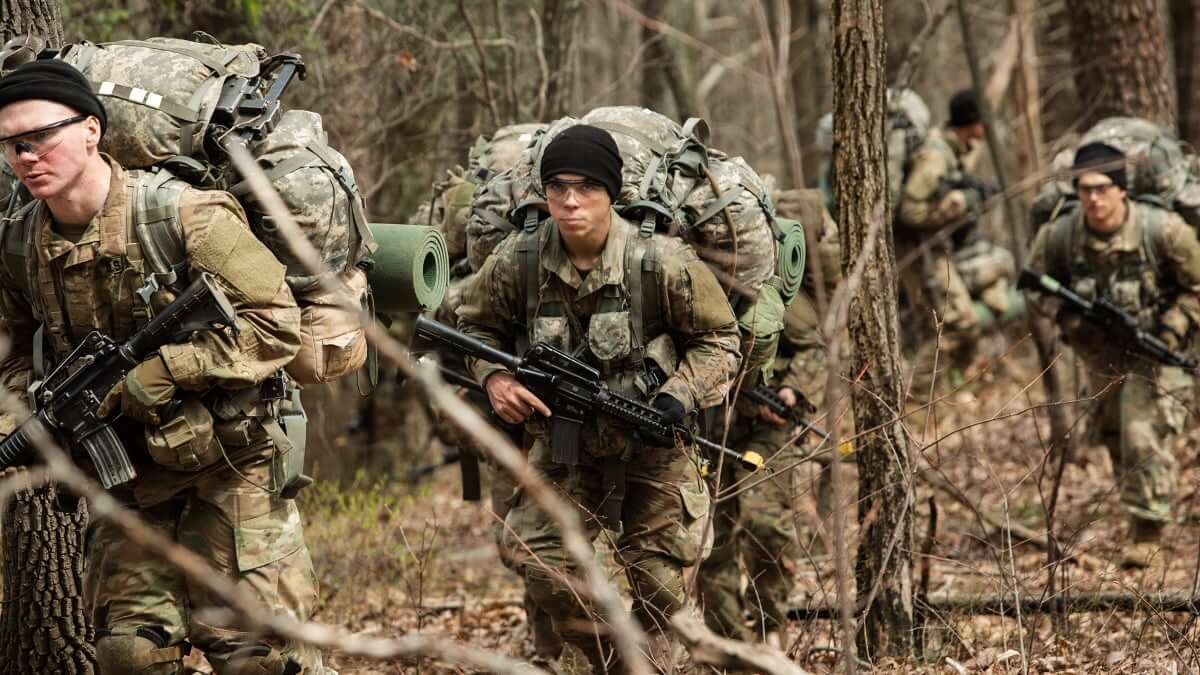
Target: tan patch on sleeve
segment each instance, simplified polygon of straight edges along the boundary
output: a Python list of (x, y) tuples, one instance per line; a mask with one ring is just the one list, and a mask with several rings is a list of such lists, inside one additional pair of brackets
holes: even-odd
[(277, 294), (285, 276), (285, 269), (266, 246), (253, 235), (246, 223), (242, 209), (227, 193), (212, 191), (214, 193), (188, 193), (180, 209), (180, 216), (192, 264), (221, 278), (229, 288), (240, 294), (249, 303), (269, 303)]

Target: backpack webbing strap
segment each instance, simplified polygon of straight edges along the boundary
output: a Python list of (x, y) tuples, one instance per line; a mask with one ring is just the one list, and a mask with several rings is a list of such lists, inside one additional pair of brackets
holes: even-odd
[[(739, 190), (727, 190), (722, 193), (718, 193), (718, 198), (709, 204), (707, 208), (689, 225), (689, 229), (702, 225), (735, 202), (740, 197)], [(730, 228), (735, 227), (735, 223), (729, 222)], [(713, 185), (714, 191), (716, 190), (716, 185)]]
[[(306, 147), (304, 152), (298, 153), (268, 169), (264, 169), (264, 173), (271, 183), (297, 170), (312, 165), (321, 164), (321, 158)], [(244, 180), (227, 189), (230, 193), (240, 200), (251, 193), (250, 181)], [(345, 189), (345, 184), (339, 180), (339, 184)]]
[[(354, 229), (358, 236), (360, 251), (364, 246), (366, 254), (373, 253), (377, 247), (375, 240), (369, 229), (365, 210), (364, 201), (353, 178), (350, 174), (344, 161), (339, 162), (338, 157), (329, 146), (315, 141), (310, 141), (304, 148), (320, 159), (332, 173), (347, 194), (350, 202), (351, 218)], [(356, 264), (361, 260), (357, 259), (351, 260), (352, 264)]]
[(650, 242), (639, 242), (629, 239), (630, 252), (627, 256), (626, 273), (630, 302), (630, 318), (635, 346), (641, 353), (640, 358), (645, 358), (645, 351), (650, 341), (662, 332), (664, 323), (660, 311), (658, 269), (656, 248)]
[(230, 55), (227, 61), (223, 63), (212, 59), (197, 50), (191, 50), (162, 43), (139, 40), (122, 40), (100, 44), (101, 47), (113, 45), (142, 48), (167, 52), (187, 57), (199, 62), (221, 78), (227, 74), (227, 65), (237, 58), (238, 54), (229, 49)]
[(524, 291), (525, 316), (523, 330), (518, 332), (516, 342), (519, 355), (524, 355), (531, 343), (533, 322), (537, 315), (540, 290), (540, 247), (541, 239), (537, 230), (523, 232), (517, 244), (520, 284)]
[(513, 225), (506, 219), (488, 209), (481, 209), (476, 212), (494, 228), (500, 231), (511, 231), (515, 229)]
[(613, 133), (618, 133), (630, 137), (649, 148), (656, 155), (660, 156), (664, 155), (668, 152), (668, 148), (646, 135), (639, 130), (629, 126), (613, 122), (592, 122), (591, 125)]
[(92, 88), (98, 96), (116, 98), (164, 112), (179, 120), (189, 123), (195, 123), (201, 119), (201, 114), (199, 110), (168, 100), (158, 93), (150, 92), (144, 89), (131, 87), (108, 81), (96, 82), (92, 81)]
[(682, 126), (683, 135), (686, 137), (691, 137), (703, 144), (707, 143), (709, 135), (709, 129), (707, 123), (703, 118), (695, 117), (689, 117)]
[(11, 215), (0, 220), (0, 246), (2, 246), (0, 261), (4, 266), (5, 276), (18, 287), (24, 297), (32, 297), (32, 290), (35, 285), (31, 277), (32, 272), (28, 263), (32, 247), (31, 224), (39, 219), (34, 212), (42, 202), (34, 201), (24, 206)]

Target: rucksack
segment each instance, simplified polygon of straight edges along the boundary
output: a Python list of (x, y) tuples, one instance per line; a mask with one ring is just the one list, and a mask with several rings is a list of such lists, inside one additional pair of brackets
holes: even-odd
[(930, 131), (931, 119), (929, 108), (921, 97), (912, 90), (907, 88), (898, 90), (889, 88), (887, 92), (887, 118), (888, 188), (893, 210), (898, 209), (904, 185), (910, 166), (910, 159), (915, 152), (925, 141)]
[(472, 267), (478, 270), (497, 245), (513, 231), (534, 231), (546, 216), (546, 200), (541, 190), (540, 161), (546, 145), (563, 129), (581, 123), (603, 128), (613, 136), (623, 160), (622, 190), (613, 206), (621, 215), (637, 225), (643, 237), (660, 231), (686, 240), (710, 266), (728, 291), (743, 334), (743, 347), (753, 345), (753, 353), (745, 361), (752, 371), (773, 358), (773, 347), (782, 329), (783, 301), (776, 284), (768, 284), (775, 275), (780, 242), (785, 236), (776, 219), (767, 184), (744, 160), (707, 147), (707, 126), (696, 117), (681, 125), (647, 108), (628, 106), (596, 108), (580, 118), (565, 117), (550, 124), (523, 153), (517, 163), (476, 190), (467, 227), (468, 253)]
[[(1078, 145), (1099, 141), (1106, 143), (1122, 151), (1127, 157), (1128, 194), (1132, 198), (1178, 212), (1192, 227), (1200, 227), (1200, 161), (1191, 147), (1167, 127), (1144, 119), (1129, 117), (1110, 117), (1102, 120), (1085, 132)], [(1035, 226), (1049, 222), (1075, 208), (1077, 203), (1071, 170), (1075, 149), (1067, 149), (1057, 154), (1053, 161), (1055, 180), (1045, 186), (1035, 199), (1032, 214)]]
[[(252, 230), (287, 267), (287, 281), (302, 310), (302, 345), (300, 354), (286, 369), (300, 383), (328, 382), (360, 367), (366, 358), (365, 335), (360, 324), (346, 320), (335, 300), (321, 291), (320, 280), (306, 272), (273, 222), (229, 164), (220, 143), (238, 121), (235, 115), (242, 94), (258, 95), (272, 86), (283, 87), (273, 69), (297, 57), (269, 57), (258, 44), (226, 46), (206, 37), (207, 41), (154, 38), (99, 44), (85, 42), (66, 46), (58, 57), (82, 71), (104, 103), (110, 124), (99, 147), (128, 169), (153, 169), (160, 178), (144, 192), (152, 202), (137, 211), (139, 218), (162, 214), (137, 229), (145, 247), (161, 252), (167, 267), (184, 268), (175, 203), (152, 201), (177, 195), (179, 190), (163, 190), (172, 174), (196, 187), (227, 189), (243, 204)], [(329, 146), (319, 114), (290, 109), (276, 117), (274, 126), (261, 128), (248, 147), (327, 266), (364, 300), (367, 293), (365, 271), (374, 243), (367, 226), (363, 199), (346, 158)], [(252, 125), (266, 118), (250, 119)]]

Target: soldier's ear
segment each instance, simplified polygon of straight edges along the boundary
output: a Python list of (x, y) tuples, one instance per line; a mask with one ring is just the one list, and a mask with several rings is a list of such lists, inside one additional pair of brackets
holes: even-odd
[(98, 146), (102, 136), (101, 126), (99, 119), (93, 116), (89, 116), (84, 120), (83, 125), (85, 129), (85, 141), (89, 149)]

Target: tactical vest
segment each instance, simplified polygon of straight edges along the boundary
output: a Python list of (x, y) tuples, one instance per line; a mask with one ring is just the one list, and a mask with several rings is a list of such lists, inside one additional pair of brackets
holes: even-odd
[[(77, 256), (75, 264), (96, 266), (91, 275), (96, 311), (105, 299), (111, 312), (111, 338), (123, 341), (143, 326), (189, 284), (187, 259), (179, 213), (180, 196), (190, 185), (165, 171), (124, 171), (126, 218), (102, 219), (97, 242), (90, 247), (82, 243), (70, 255)], [(280, 371), (261, 387), (205, 396), (203, 401), (184, 396), (180, 416), (164, 422), (160, 429), (146, 429), (146, 450), (160, 467), (193, 472), (214, 465), (226, 452), (253, 446), (268, 437), (275, 444), (276, 489), (281, 489), (300, 473), (305, 443), (306, 419), (297, 391)], [(38, 380), (54, 362), (74, 348), (74, 334), (86, 329), (71, 326), (65, 303), (75, 301), (51, 261), (41, 259), (38, 224), (50, 217), (44, 202), (33, 201), (0, 223), (0, 273), (6, 286), (19, 290), (41, 325), (33, 343), (34, 381)], [(198, 439), (197, 434), (206, 434), (211, 440)], [(257, 420), (258, 425), (247, 426), (247, 420)]]
[[(674, 346), (662, 320), (659, 295), (661, 268), (652, 240), (630, 233), (626, 240), (624, 255), (624, 279), (622, 285), (607, 284), (598, 291), (602, 295), (586, 326), (575, 325), (558, 284), (549, 283), (541, 264), (541, 251), (549, 236), (556, 236), (556, 229), (547, 222), (537, 229), (520, 233), (516, 248), (525, 321), (518, 332), (517, 347), (521, 354), (534, 342), (544, 342), (570, 353), (579, 355), (599, 370), (612, 390), (640, 400), (647, 400), (677, 368)], [(619, 453), (622, 443), (615, 447), (589, 448), (589, 454), (600, 456)], [(600, 432), (604, 435), (604, 422), (598, 421)]]
[(1083, 212), (1077, 210), (1060, 217), (1049, 226), (1053, 228), (1047, 242), (1046, 261), (1047, 273), (1086, 298), (1108, 297), (1120, 307), (1137, 317), (1141, 326), (1146, 329), (1155, 329), (1159, 313), (1165, 305), (1172, 284), (1162, 263), (1167, 255), (1166, 228), (1169, 211), (1132, 202), (1128, 204), (1135, 219), (1132, 224), (1140, 228), (1139, 246), (1135, 252), (1127, 252), (1109, 279), (1097, 279), (1097, 271), (1087, 259), (1084, 248), (1077, 243), (1084, 232)]

